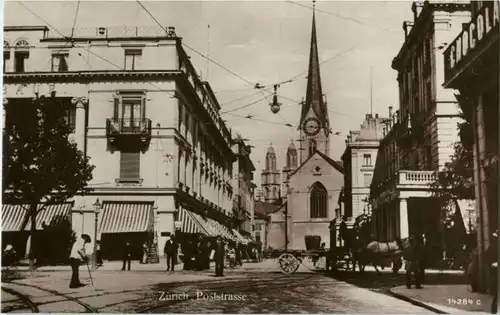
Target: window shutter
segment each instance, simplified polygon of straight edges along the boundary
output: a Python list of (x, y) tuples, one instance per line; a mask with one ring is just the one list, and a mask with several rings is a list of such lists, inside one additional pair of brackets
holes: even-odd
[(143, 95), (141, 98), (141, 118), (140, 116), (141, 120), (142, 120), (146, 118), (146, 95)]
[(120, 161), (120, 179), (140, 179), (140, 152), (121, 152)]
[(114, 98), (114, 119), (117, 120), (119, 116), (119, 102), (120, 100), (118, 95), (117, 94)]

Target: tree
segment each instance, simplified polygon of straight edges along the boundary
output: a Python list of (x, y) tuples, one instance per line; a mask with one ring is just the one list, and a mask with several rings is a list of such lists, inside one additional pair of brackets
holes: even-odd
[(44, 210), (49, 204), (61, 204), (76, 195), (86, 193), (86, 185), (92, 178), (92, 172), (95, 166), (90, 165), (89, 160), (69, 137), (72, 132), (71, 127), (66, 121), (68, 106), (67, 98), (56, 98), (54, 91), (49, 97), (42, 96), (26, 102), (15, 102), (15, 106), (7, 107), (7, 119), (4, 131), (3, 182), (3, 202), (26, 205), (27, 217), (31, 222), (30, 238), (31, 242), (29, 255), (30, 261), (30, 269), (34, 268), (34, 238), (36, 234), (36, 220), (37, 214)]
[[(473, 146), (473, 131), (471, 122), (466, 119), (458, 124), (459, 136), (460, 140), (454, 143), (454, 152), (450, 161), (445, 164), (443, 169), (436, 172), (436, 181), (432, 184), (435, 194), (446, 201), (452, 199), (474, 199), (474, 185)], [(467, 116), (461, 115), (462, 119)]]

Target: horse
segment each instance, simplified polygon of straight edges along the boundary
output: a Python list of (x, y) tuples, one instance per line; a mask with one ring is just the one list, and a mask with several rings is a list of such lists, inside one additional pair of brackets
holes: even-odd
[(387, 242), (373, 241), (369, 242), (368, 244), (362, 247), (358, 255), (358, 261), (360, 265), (360, 271), (363, 272), (365, 265), (372, 264), (379, 275), (381, 274), (377, 266), (379, 266), (383, 269), (387, 264), (392, 263), (393, 273), (397, 273), (402, 266), (402, 259), (410, 247), (410, 243), (409, 238), (404, 238), (402, 239), (398, 238), (394, 241)]

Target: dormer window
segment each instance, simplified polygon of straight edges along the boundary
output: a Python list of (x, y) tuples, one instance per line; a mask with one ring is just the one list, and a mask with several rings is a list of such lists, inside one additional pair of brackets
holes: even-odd
[(63, 53), (59, 52), (57, 53), (53, 53), (52, 56), (52, 60), (51, 71), (56, 72), (65, 72), (69, 70), (68, 62), (69, 54), (70, 53)]
[(126, 49), (125, 52), (125, 62), (124, 69), (127, 70), (137, 70), (138, 68), (138, 64), (142, 56), (142, 50), (140, 49)]

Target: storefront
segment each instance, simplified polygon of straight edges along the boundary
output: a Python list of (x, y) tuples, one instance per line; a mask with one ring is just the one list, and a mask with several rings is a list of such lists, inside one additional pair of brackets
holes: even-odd
[(492, 233), (498, 228), (498, 129), (499, 117), (499, 64), (498, 60), (499, 52), (499, 45), (498, 41), (500, 8), (499, 1), (478, 1), (472, 3), (472, 18), (468, 25), (464, 26), (463, 30), (444, 52), (445, 62), (445, 82), (443, 87), (458, 90), (457, 97), (461, 108), (466, 118), (473, 126), (474, 175), (477, 219), (477, 247), (480, 259), (480, 276), (481, 290), (487, 288), (488, 269), (483, 258), (484, 254), (491, 242)]

